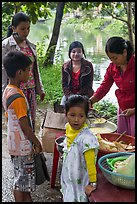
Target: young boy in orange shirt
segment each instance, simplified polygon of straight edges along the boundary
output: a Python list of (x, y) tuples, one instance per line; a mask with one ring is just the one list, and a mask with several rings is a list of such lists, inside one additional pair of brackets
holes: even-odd
[(8, 132), (7, 133), (8, 147), (9, 153), (11, 156), (14, 167), (14, 184), (13, 186), (15, 202), (32, 202), (32, 200), (30, 192), (35, 191), (36, 187), (35, 180), (35, 169), (34, 158), (32, 155), (32, 149), (33, 143), (35, 146), (35, 152), (38, 153), (42, 151), (41, 143), (38, 139), (33, 132), (31, 124), (31, 120), (29, 114), (29, 110), (28, 103), (24, 94), (20, 88), (20, 82), (27, 82), (29, 75), (29, 69), (32, 62), (31, 62), (30, 58), (26, 56), (22, 53), (17, 51), (10, 52), (4, 57), (3, 62), (6, 72), (9, 78), (9, 83), (6, 87), (3, 93), (2, 100), (3, 106), (7, 115), (8, 120), (7, 127)]

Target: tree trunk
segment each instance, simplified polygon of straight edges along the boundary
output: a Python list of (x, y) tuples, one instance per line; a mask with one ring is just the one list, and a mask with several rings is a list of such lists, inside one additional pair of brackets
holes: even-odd
[(64, 5), (65, 7), (65, 2), (58, 2), (56, 10), (56, 14), (54, 24), (52, 35), (48, 48), (46, 52), (44, 66), (51, 65), (53, 64), (55, 52), (58, 39), (60, 30), (61, 23), (63, 15)]
[(128, 28), (129, 39), (133, 47), (134, 47), (133, 35), (132, 24), (132, 4), (131, 3), (133, 2), (127, 2), (127, 14)]

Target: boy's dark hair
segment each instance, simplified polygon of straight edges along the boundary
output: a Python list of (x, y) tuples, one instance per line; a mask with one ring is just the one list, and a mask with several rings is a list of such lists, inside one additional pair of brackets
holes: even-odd
[(77, 94), (69, 96), (67, 102), (66, 100), (65, 106), (66, 116), (68, 112), (71, 107), (75, 107), (76, 106), (84, 108), (86, 116), (87, 118), (89, 109), (88, 97), (82, 95), (78, 95)]
[(13, 31), (12, 28), (13, 25), (15, 28), (22, 22), (30, 22), (30, 18), (23, 12), (19, 12), (15, 14), (12, 19), (11, 25), (8, 26), (7, 35), (7, 37), (10, 37)]
[(71, 43), (69, 47), (69, 53), (68, 51), (69, 59), (70, 57), (71, 59), (70, 54), (72, 50), (72, 49), (77, 48), (81, 48), (83, 53), (85, 57), (86, 59), (86, 57), (83, 45), (82, 43), (78, 41), (75, 41)]
[(134, 51), (133, 48), (132, 43), (131, 45), (130, 41), (127, 41), (121, 37), (114, 36), (114, 37), (109, 38), (106, 44), (105, 51), (107, 55), (108, 52), (112, 53), (121, 54), (123, 54), (124, 49), (128, 50), (127, 51), (127, 60), (128, 62), (131, 57)]
[(8, 52), (3, 59), (3, 64), (7, 74), (9, 78), (14, 78), (16, 74), (17, 71), (21, 69), (21, 70), (25, 71), (27, 67), (29, 67), (32, 63), (32, 62), (29, 57), (23, 54), (22, 52), (18, 51), (10, 51), (12, 52)]

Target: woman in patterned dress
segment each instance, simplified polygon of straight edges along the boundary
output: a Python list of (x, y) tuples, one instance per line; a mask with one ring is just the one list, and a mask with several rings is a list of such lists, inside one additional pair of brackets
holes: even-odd
[[(41, 79), (39, 70), (37, 62), (36, 46), (27, 39), (30, 29), (30, 23), (31, 23), (29, 18), (26, 14), (22, 12), (17, 12), (13, 17), (11, 25), (8, 28), (7, 38), (2, 41), (2, 58), (10, 51), (17, 50), (22, 52), (26, 55), (29, 56), (32, 61), (32, 66), (30, 67), (29, 78), (27, 83), (21, 83), (20, 87), (23, 91), (28, 101), (30, 107), (31, 113), (32, 122), (33, 126), (33, 130), (35, 131), (35, 123), (36, 109), (37, 103), (36, 98), (36, 94), (40, 95), (41, 102), (42, 100), (43, 102), (45, 95), (45, 94)], [(2, 64), (2, 91), (3, 91), (8, 83), (8, 78), (4, 67)]]

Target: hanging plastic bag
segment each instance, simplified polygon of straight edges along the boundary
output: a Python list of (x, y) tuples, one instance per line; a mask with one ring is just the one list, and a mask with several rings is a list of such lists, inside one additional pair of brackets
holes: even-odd
[(36, 185), (40, 185), (47, 180), (48, 181), (50, 181), (50, 178), (48, 172), (46, 163), (46, 159), (44, 155), (44, 153), (40, 153), (38, 154), (34, 154), (34, 159), (36, 171)]

